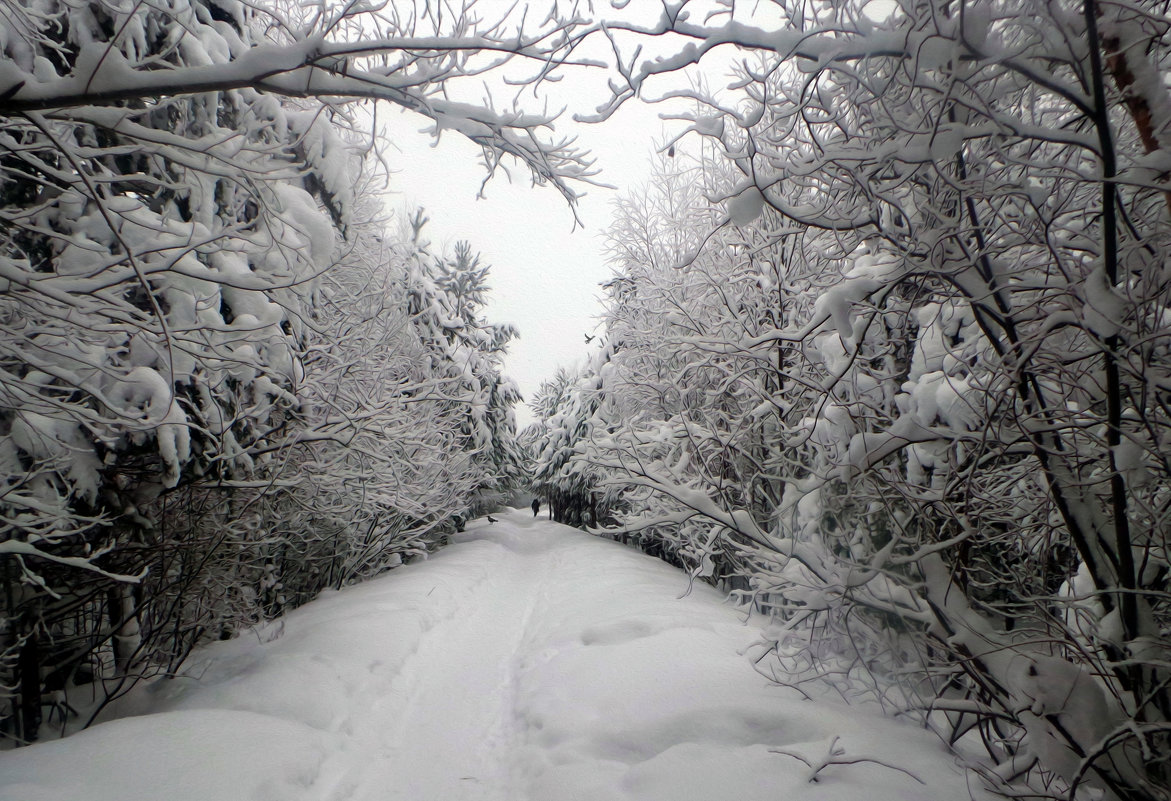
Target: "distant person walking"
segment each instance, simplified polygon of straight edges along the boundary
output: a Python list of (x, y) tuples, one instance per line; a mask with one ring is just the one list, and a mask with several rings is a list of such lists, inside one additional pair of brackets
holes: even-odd
[(534, 518), (536, 518), (538, 514), (540, 506), (540, 500), (535, 498), (532, 502), (531, 506), (533, 511)]

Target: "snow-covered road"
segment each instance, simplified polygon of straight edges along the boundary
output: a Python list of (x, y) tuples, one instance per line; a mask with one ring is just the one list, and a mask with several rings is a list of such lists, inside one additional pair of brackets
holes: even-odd
[[(155, 682), (119, 708), (122, 717), (63, 740), (0, 755), (0, 799), (7, 801), (507, 801), (611, 801), (669, 799), (934, 801), (968, 798), (967, 782), (934, 737), (908, 725), (768, 684), (742, 655), (759, 633), (711, 587), (690, 586), (685, 575), (642, 554), (515, 511), (494, 524), (476, 520), (455, 544), (423, 563), (403, 567), (371, 582), (323, 597), (258, 632), (206, 648), (189, 662), (186, 678)], [(777, 748), (819, 761), (837, 737), (848, 758), (868, 757), (900, 766), (905, 772), (871, 762), (826, 766), (812, 783), (808, 766)]]

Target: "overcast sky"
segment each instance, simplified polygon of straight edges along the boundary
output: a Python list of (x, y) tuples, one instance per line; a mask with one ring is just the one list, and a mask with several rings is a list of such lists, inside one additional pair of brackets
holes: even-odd
[[(531, 187), (527, 169), (515, 170), (512, 183), (502, 174), (490, 181), (481, 200), (476, 197), (484, 176), (477, 147), (449, 132), (436, 145), (424, 129), (428, 122), (407, 112), (380, 115), (391, 145), (386, 155), (397, 172), (391, 179), (391, 206), (424, 207), (432, 221), (426, 230), (437, 250), (466, 238), (492, 268), (489, 281), (494, 290), (486, 313), (491, 322), (511, 322), (520, 329), (521, 339), (513, 343), (506, 367), (527, 400), (558, 366), (580, 362), (598, 344), (587, 345), (583, 337), (598, 326), (600, 284), (610, 276), (603, 252), (603, 235), (609, 223), (614, 190), (589, 187), (577, 210), (583, 224), (574, 229), (574, 216), (564, 198), (552, 187)], [(594, 154), (602, 171), (600, 179), (624, 189), (646, 182), (656, 141), (661, 141), (664, 130), (678, 130), (683, 123), (659, 120), (661, 109), (631, 102), (613, 119), (598, 125), (574, 125), (567, 114), (560, 127), (571, 128), (580, 136), (580, 143)], [(526, 406), (516, 410), (521, 428), (533, 419)]]

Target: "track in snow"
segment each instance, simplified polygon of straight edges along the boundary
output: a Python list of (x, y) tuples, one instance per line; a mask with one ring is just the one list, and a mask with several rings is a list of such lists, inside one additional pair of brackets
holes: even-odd
[[(491, 525), (480, 519), (435, 556), (319, 599), (252, 633), (200, 649), (186, 665), (187, 676), (150, 684), (116, 706), (121, 717), (64, 740), (0, 755), (0, 801), (494, 801), (778, 801), (932, 801), (969, 798), (969, 789), (936, 738), (909, 725), (884, 720), (871, 712), (772, 686), (754, 671), (744, 652), (761, 634), (719, 594), (649, 556), (518, 511)], [(775, 750), (801, 754), (816, 763), (837, 739), (849, 757), (871, 757), (907, 768), (926, 783), (872, 762), (828, 767), (810, 784), (806, 765)]]
[(464, 799), (479, 801), (515, 801), (520, 791), (510, 769), (521, 727), (516, 714), (519, 651), (534, 611), (545, 605), (548, 579), (556, 558), (544, 539), (533, 537), (534, 521), (513, 514), (494, 531), (504, 550), (494, 570), (461, 598), (453, 616), (430, 629), (419, 650), (405, 662), (389, 696), (351, 722), (355, 732), (380, 743), (376, 757), (359, 771), (362, 776), (348, 785), (336, 801), (423, 801), (427, 799)]

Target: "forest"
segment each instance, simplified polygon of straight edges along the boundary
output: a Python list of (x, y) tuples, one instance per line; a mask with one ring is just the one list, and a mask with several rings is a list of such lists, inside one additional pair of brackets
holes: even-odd
[[(770, 655), (757, 666), (778, 684), (825, 684), (938, 732), (989, 790), (1017, 799), (1171, 799), (1171, 13), (1154, 0), (815, 0), (550, 3), (547, 13), (493, 2), (292, 4), (278, 0), (11, 0), (0, 7), (0, 720), (6, 747), (31, 743), (79, 710), (69, 695), (83, 686), (111, 701), (141, 679), (172, 674), (201, 642), (230, 638), (313, 598), (441, 547), (449, 535), (519, 491), (535, 491), (558, 519), (658, 556), (769, 618)], [(522, 170), (536, 185), (533, 202), (574, 201), (606, 174), (532, 94), (582, 70), (606, 73), (605, 102), (565, 114), (601, 127), (627, 103), (660, 103), (676, 125), (646, 185), (623, 193), (606, 236), (610, 265), (598, 340), (588, 361), (563, 368), (527, 400), (537, 422), (517, 431), (518, 391), (503, 367), (516, 328), (484, 319), (491, 274), (471, 243), (432, 247), (426, 211), (387, 212), (376, 108), (390, 103), (481, 147), (486, 173)], [(484, 92), (484, 75), (529, 93), (516, 103)], [(702, 68), (719, 56), (732, 74)]]

